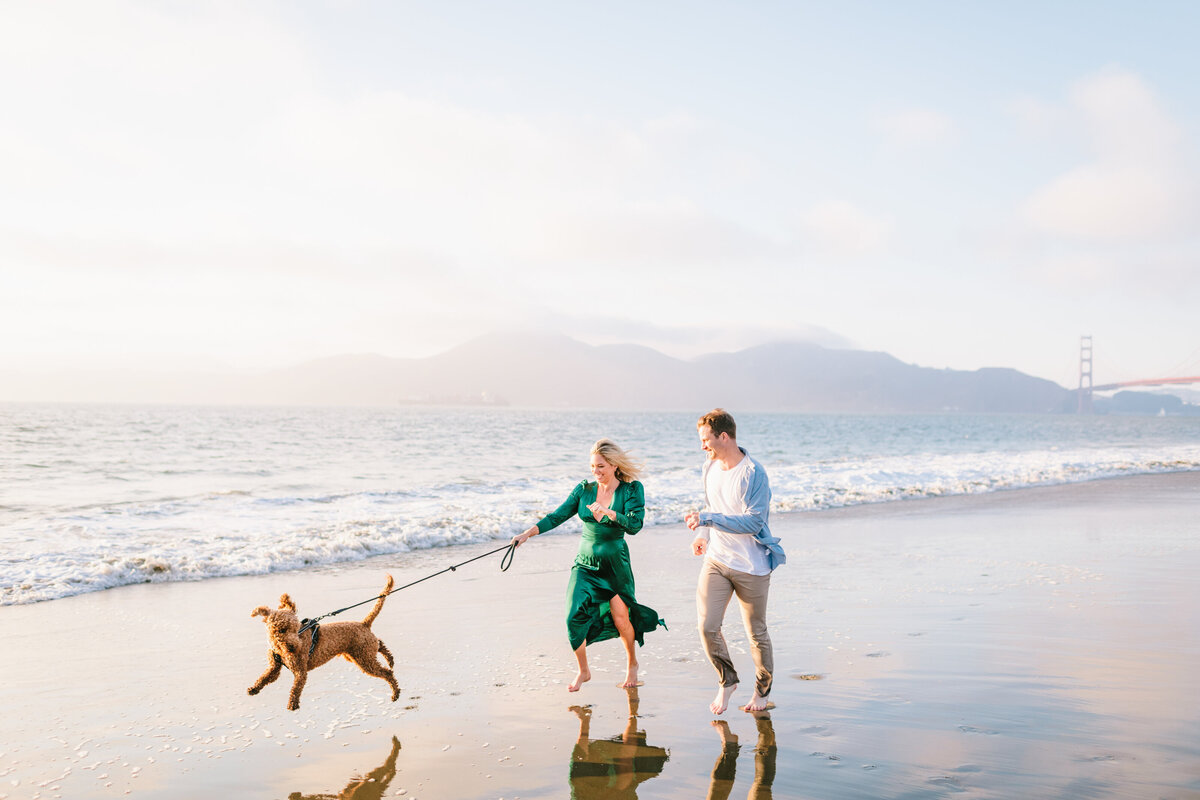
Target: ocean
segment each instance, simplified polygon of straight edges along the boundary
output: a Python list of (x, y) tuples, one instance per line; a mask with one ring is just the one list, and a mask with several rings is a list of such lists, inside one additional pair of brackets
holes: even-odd
[[(323, 408), (0, 405), (0, 605), (39, 602), (141, 582), (193, 580), (310, 568), (432, 548), (447, 548), (448, 565), (506, 540), (560, 504), (577, 481), (588, 478), (589, 449), (596, 438), (611, 437), (646, 464), (647, 527), (680, 526), (684, 512), (698, 508), (701, 459), (693, 413), (642, 413), (449, 407)], [(1200, 469), (1200, 418), (1167, 417), (972, 415), (855, 415), (737, 414), (740, 443), (767, 468), (773, 492), (772, 512), (812, 512), (852, 505), (1092, 480), (1119, 475)], [(572, 535), (579, 527), (575, 520), (554, 532)]]

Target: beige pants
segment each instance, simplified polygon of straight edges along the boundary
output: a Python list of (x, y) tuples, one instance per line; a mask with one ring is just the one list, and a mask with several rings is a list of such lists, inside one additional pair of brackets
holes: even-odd
[(738, 598), (744, 625), (751, 647), (756, 669), (756, 690), (759, 697), (767, 697), (771, 689), (773, 676), (773, 650), (766, 623), (766, 610), (771, 574), (757, 576), (731, 569), (710, 559), (705, 559), (699, 578), (697, 589), (698, 626), (706, 654), (716, 670), (721, 686), (731, 686), (740, 682), (730, 658), (728, 648), (721, 629), (729, 602), (735, 594)]

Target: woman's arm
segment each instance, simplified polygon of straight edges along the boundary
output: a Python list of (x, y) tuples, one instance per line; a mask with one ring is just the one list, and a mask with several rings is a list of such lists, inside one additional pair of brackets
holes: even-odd
[(642, 529), (645, 507), (644, 488), (640, 481), (631, 481), (628, 485), (622, 509), (618, 512), (614, 508), (611, 522), (624, 530), (624, 532), (631, 535), (636, 534)]
[(544, 517), (537, 523), (513, 538), (514, 543), (519, 546), (533, 536), (551, 530), (565, 522), (578, 512), (580, 498), (586, 482), (582, 482), (575, 486), (570, 495), (557, 509)]

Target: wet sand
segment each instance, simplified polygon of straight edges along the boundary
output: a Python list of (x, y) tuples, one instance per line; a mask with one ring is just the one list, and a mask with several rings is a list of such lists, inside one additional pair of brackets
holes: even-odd
[[(731, 708), (717, 726), (707, 708), (716, 685), (695, 633), (694, 582), (699, 565), (683, 525), (650, 529), (630, 541), (640, 600), (661, 612), (671, 629), (650, 634), (640, 656), (645, 686), (631, 693), (616, 686), (624, 671), (620, 643), (604, 642), (590, 650), (594, 678), (574, 695), (565, 690), (574, 672), (561, 617), (575, 536), (543, 536), (520, 549), (511, 571), (501, 574), (497, 555), (392, 595), (374, 628), (395, 654), (402, 695), (394, 704), (385, 684), (339, 659), (311, 673), (299, 712), (285, 711), (290, 674), (251, 698), (245, 690), (267, 665), (265, 626), (249, 612), (289, 591), (306, 617), (373, 597), (390, 571), (400, 585), (495, 547), (433, 551), (304, 572), (179, 584), (142, 585), (34, 605), (0, 608), (0, 798), (290, 798), (681, 798), (1200, 797), (1200, 488), (1200, 473), (1182, 473), (773, 517), (773, 527), (788, 549), (789, 561), (773, 578), (770, 620), (776, 653), (775, 710), (759, 719)], [(731, 609), (725, 631), (747, 684), (733, 699), (746, 700), (753, 670), (737, 614)], [(364, 606), (336, 619), (358, 619)]]

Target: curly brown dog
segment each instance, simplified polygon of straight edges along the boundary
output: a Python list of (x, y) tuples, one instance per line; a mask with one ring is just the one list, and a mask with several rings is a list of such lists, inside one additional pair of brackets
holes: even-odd
[[(382, 609), (386, 596), (395, 583), (389, 574), (385, 587), (373, 608), (361, 622), (336, 622), (309, 628), (300, 634), (301, 623), (295, 612), (296, 606), (288, 594), (282, 594), (278, 608), (273, 610), (264, 605), (253, 610), (251, 616), (263, 616), (268, 629), (271, 665), (247, 691), (253, 696), (279, 677), (282, 666), (288, 666), (294, 677), (287, 709), (298, 710), (300, 695), (306, 683), (308, 672), (341, 655), (358, 665), (365, 673), (385, 680), (392, 688), (392, 702), (398, 698), (400, 690), (391, 668), (394, 664), (393, 655), (369, 628)], [(384, 667), (377, 659), (377, 654), (382, 654), (388, 665)]]

